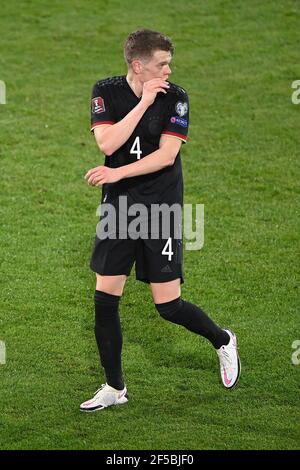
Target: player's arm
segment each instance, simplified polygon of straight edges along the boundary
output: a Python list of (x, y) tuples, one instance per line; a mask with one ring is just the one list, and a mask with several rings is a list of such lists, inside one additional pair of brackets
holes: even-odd
[(97, 144), (99, 148), (106, 156), (110, 156), (124, 144), (129, 138), (133, 132), (138, 123), (141, 119), (147, 109), (147, 106), (141, 100), (122, 120), (112, 125), (101, 125), (97, 126), (94, 130), (94, 134)]
[(140, 102), (120, 121), (112, 125), (100, 125), (94, 128), (94, 133), (97, 144), (102, 152), (109, 157), (126, 142), (132, 134), (134, 130), (148, 108), (153, 103), (158, 92), (166, 93), (166, 89), (170, 86), (167, 82), (159, 78), (157, 79), (153, 79), (144, 83), (142, 97)]
[(160, 139), (159, 149), (141, 159), (135, 162), (118, 168), (110, 168), (105, 166), (101, 166), (91, 169), (85, 176), (89, 184), (97, 186), (107, 183), (113, 183), (126, 178), (143, 175), (156, 172), (166, 167), (173, 165), (181, 147), (182, 142), (179, 138), (166, 135), (162, 135)]
[(179, 153), (182, 142), (180, 139), (163, 135), (160, 139), (159, 149), (139, 160), (135, 162), (118, 168), (120, 171), (121, 179), (137, 176), (143, 175), (156, 172), (166, 167), (171, 166), (174, 164), (176, 157)]

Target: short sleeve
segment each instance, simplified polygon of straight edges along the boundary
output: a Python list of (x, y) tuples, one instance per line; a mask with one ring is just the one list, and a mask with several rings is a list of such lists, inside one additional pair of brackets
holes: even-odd
[(187, 140), (188, 129), (189, 123), (189, 101), (187, 93), (182, 89), (180, 89), (180, 93), (170, 93), (171, 98), (166, 110), (165, 121), (165, 125), (161, 135), (168, 135), (176, 137), (183, 141), (185, 143)]
[(116, 121), (114, 115), (114, 110), (111, 96), (109, 90), (109, 85), (101, 85), (101, 81), (95, 84), (92, 91), (91, 104), (91, 131), (99, 125), (106, 124), (114, 124)]

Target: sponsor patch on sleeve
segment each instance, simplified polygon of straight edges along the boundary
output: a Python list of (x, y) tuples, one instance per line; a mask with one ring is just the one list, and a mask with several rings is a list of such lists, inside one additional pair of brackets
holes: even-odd
[(105, 112), (105, 108), (104, 99), (101, 97), (97, 97), (92, 99), (92, 113), (95, 114), (99, 114)]
[(172, 124), (176, 124), (186, 128), (188, 125), (188, 123), (186, 119), (178, 117), (172, 117), (171, 116), (170, 121)]

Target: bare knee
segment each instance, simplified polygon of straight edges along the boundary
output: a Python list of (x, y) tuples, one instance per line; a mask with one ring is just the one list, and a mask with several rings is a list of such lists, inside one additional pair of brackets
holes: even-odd
[(116, 295), (121, 296), (123, 293), (124, 286), (126, 281), (126, 275), (109, 276), (105, 276), (97, 274), (96, 275), (96, 290), (104, 292), (112, 295)]
[(151, 283), (151, 288), (153, 300), (155, 304), (159, 304), (169, 302), (176, 299), (180, 297), (181, 293), (180, 280), (179, 278), (172, 281), (161, 283)]

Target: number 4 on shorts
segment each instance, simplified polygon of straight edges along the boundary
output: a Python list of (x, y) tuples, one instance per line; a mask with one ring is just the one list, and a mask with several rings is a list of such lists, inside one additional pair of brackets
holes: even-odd
[(171, 261), (172, 259), (172, 255), (175, 253), (172, 250), (172, 240), (170, 236), (167, 241), (162, 251), (162, 254), (168, 256), (168, 261)]

